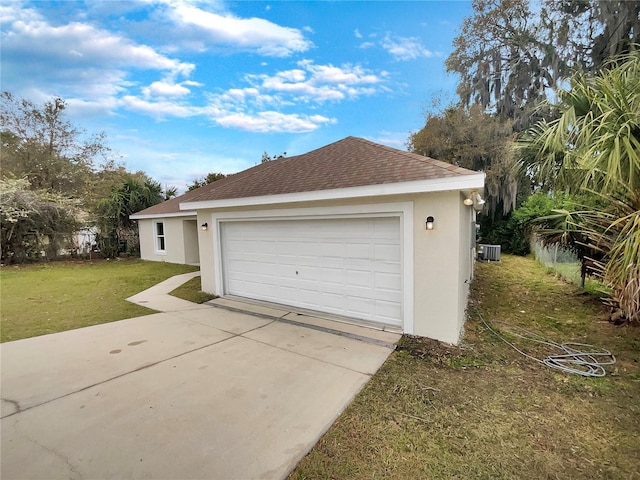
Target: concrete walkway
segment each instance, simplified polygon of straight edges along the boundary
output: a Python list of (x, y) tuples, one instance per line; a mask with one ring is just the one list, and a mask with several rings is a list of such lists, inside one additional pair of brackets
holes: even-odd
[(388, 346), (400, 336), (276, 309), (220, 298), (211, 305), (198, 305), (166, 295), (171, 290), (198, 273), (175, 277), (128, 299), (164, 312), (61, 333), (6, 343), (0, 347), (2, 363), (1, 477), (5, 479), (160, 478), (200, 479), (211, 478), (284, 478), (326, 430), (392, 351)]
[(174, 276), (160, 283), (126, 299), (128, 301), (161, 312), (174, 312), (186, 310), (204, 309), (209, 308), (205, 305), (195, 304), (191, 302), (169, 295), (170, 292), (182, 285), (194, 277), (200, 276), (200, 272), (194, 272)]

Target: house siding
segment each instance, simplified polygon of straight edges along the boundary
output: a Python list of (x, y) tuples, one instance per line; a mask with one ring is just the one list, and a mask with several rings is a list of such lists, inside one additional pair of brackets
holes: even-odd
[(462, 333), (467, 314), (468, 297), (470, 290), (470, 285), (473, 278), (475, 255), (475, 244), (472, 240), (472, 229), (475, 229), (475, 224), (476, 214), (473, 208), (463, 204), (465, 196), (458, 192), (458, 207), (460, 211), (459, 256), (460, 260), (459, 265), (459, 276), (458, 317), (458, 330)]
[[(468, 287), (465, 281), (469, 266), (464, 265), (468, 257), (461, 256), (462, 245), (471, 234), (464, 232), (463, 223), (468, 213), (459, 207), (462, 203), (459, 191), (423, 194), (415, 198), (414, 209), (414, 223), (415, 287), (414, 296), (415, 334), (432, 338), (454, 344), (458, 342), (461, 328), (463, 323)], [(427, 216), (434, 216), (434, 230), (427, 231), (425, 225)]]
[[(138, 220), (140, 241), (141, 258), (145, 260), (184, 264), (187, 263), (194, 263), (194, 256), (186, 253), (185, 246), (192, 250), (196, 247), (189, 241), (193, 237), (184, 230), (186, 217), (173, 217), (161, 218), (143, 219)], [(164, 222), (165, 246), (165, 253), (159, 253), (156, 248), (155, 241), (155, 224), (159, 222)], [(191, 244), (185, 245), (185, 240)], [(195, 216), (189, 219), (195, 220)]]
[[(351, 206), (356, 213), (359, 205), (389, 204), (396, 202), (410, 202), (412, 206), (412, 252), (404, 252), (404, 255), (411, 255), (412, 282), (412, 305), (404, 305), (414, 311), (411, 325), (404, 325), (405, 332), (428, 337), (454, 344), (458, 342), (464, 321), (472, 264), (470, 248), (472, 209), (463, 205), (461, 193), (457, 191), (379, 197), (333, 201), (305, 202), (266, 206), (260, 209), (245, 207), (198, 211), (198, 225), (206, 222), (212, 227), (215, 223), (215, 216), (223, 212), (255, 212), (258, 217), (264, 210), (320, 208)], [(216, 264), (222, 260), (215, 256), (214, 242), (219, 242), (217, 228), (209, 228), (206, 232), (199, 231), (202, 289), (210, 293), (221, 293), (220, 267)], [(435, 228), (431, 232), (425, 229), (426, 216), (435, 217)]]

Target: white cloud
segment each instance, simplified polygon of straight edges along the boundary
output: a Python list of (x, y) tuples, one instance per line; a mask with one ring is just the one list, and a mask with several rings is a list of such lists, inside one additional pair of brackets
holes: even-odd
[(121, 36), (94, 27), (88, 24), (76, 22), (60, 26), (53, 26), (45, 21), (33, 20), (26, 22), (19, 20), (12, 23), (10, 30), (3, 32), (3, 53), (11, 55), (22, 52), (36, 54), (41, 58), (73, 65), (83, 64), (98, 65), (105, 67), (128, 67), (168, 71), (176, 75), (189, 75), (194, 68), (193, 64), (179, 61), (160, 54), (149, 46), (136, 44)]
[(3, 30), (5, 29), (5, 25), (7, 25), (17, 21), (29, 22), (37, 20), (42, 20), (42, 16), (34, 8), (24, 8), (20, 2), (15, 1), (13, 2), (5, 2), (0, 5), (0, 22), (3, 26)]
[[(118, 105), (117, 99), (113, 97), (105, 97), (89, 100), (75, 98), (65, 99), (70, 111), (73, 111), (75, 116), (82, 117), (94, 117), (103, 116), (113, 111)], [(47, 100), (51, 97), (45, 96), (41, 101)]]
[(313, 131), (323, 125), (335, 123), (336, 120), (319, 114), (311, 115), (300, 113), (284, 113), (279, 111), (263, 109), (267, 103), (283, 106), (287, 103), (268, 95), (261, 94), (258, 89), (250, 87), (243, 89), (231, 89), (219, 95), (209, 95), (210, 102), (207, 106), (201, 107), (184, 105), (167, 97), (154, 100), (127, 95), (118, 101), (118, 105), (125, 109), (154, 117), (160, 121), (168, 117), (177, 117), (181, 118), (199, 116), (204, 116), (219, 126), (260, 133), (275, 132), (299, 133)]
[(215, 123), (225, 127), (257, 132), (307, 132), (315, 130), (324, 124), (336, 123), (335, 119), (318, 114), (284, 113), (280, 110), (290, 107), (303, 108), (303, 105), (311, 104), (313, 108), (326, 102), (336, 102), (356, 98), (363, 95), (373, 95), (386, 89), (383, 84), (388, 73), (382, 72), (377, 75), (357, 65), (317, 65), (309, 59), (297, 62), (298, 68), (280, 71), (272, 75), (245, 75), (248, 86), (241, 88), (232, 88), (220, 93), (207, 95), (208, 105), (199, 110), (200, 114), (206, 115)]
[[(189, 110), (193, 114), (204, 115), (220, 126), (255, 132), (287, 132), (296, 133), (313, 131), (323, 125), (335, 123), (336, 119), (319, 114), (289, 113), (280, 110), (290, 107), (302, 108), (306, 103), (320, 105), (326, 102), (335, 102), (356, 98), (363, 95), (373, 95), (384, 89), (382, 85), (387, 74), (383, 72), (377, 75), (357, 65), (317, 65), (308, 59), (297, 63), (298, 68), (280, 71), (272, 75), (246, 75), (245, 80), (248, 85), (242, 88), (231, 88), (219, 93), (207, 94), (208, 106)], [(167, 103), (152, 106), (149, 102), (139, 102), (135, 108), (158, 114), (172, 112)], [(178, 114), (183, 110), (176, 106)]]
[(209, 43), (245, 50), (253, 51), (266, 56), (286, 57), (296, 52), (304, 52), (312, 46), (311, 42), (307, 40), (299, 29), (281, 26), (261, 18), (240, 18), (229, 13), (216, 13), (204, 10), (191, 4), (175, 1), (166, 1), (167, 8), (166, 13), (176, 26), (188, 29), (190, 35), (196, 33), (205, 45)]
[(191, 91), (182, 84), (164, 81), (157, 81), (142, 89), (143, 94), (145, 98), (149, 98), (153, 96), (158, 97), (181, 97), (189, 94)]
[(215, 122), (224, 127), (231, 127), (248, 131), (265, 133), (268, 132), (283, 132), (298, 133), (309, 132), (315, 130), (322, 124), (336, 123), (336, 120), (319, 115), (310, 116), (297, 114), (284, 114), (280, 112), (270, 111), (264, 111), (253, 115), (244, 113), (231, 113), (213, 118)]
[[(56, 24), (54, 20), (49, 21), (36, 10), (16, 3), (0, 7), (2, 15), (3, 81), (9, 78), (11, 85), (21, 85), (13, 93), (21, 96), (25, 92), (36, 93), (34, 100), (49, 98), (52, 93), (64, 96), (76, 114), (93, 116), (133, 112), (160, 120), (175, 118), (202, 117), (222, 127), (258, 132), (309, 132), (337, 121), (319, 110), (322, 104), (330, 102), (340, 102), (385, 91), (386, 72), (373, 73), (359, 65), (316, 64), (310, 60), (298, 61), (293, 67), (270, 74), (244, 75), (243, 84), (214, 93), (200, 92), (201, 96), (193, 96), (194, 90), (205, 85), (189, 79), (195, 65), (116, 33), (85, 22), (86, 15), (75, 16), (84, 20)], [(312, 46), (300, 30), (280, 26), (260, 18), (239, 18), (223, 10), (220, 4), (180, 2), (175, 0), (148, 0), (144, 5), (156, 19), (161, 18), (172, 32), (190, 30), (194, 38), (198, 35), (206, 45), (217, 43), (266, 55), (285, 56), (306, 50)], [(206, 102), (195, 104), (193, 98), (204, 98)], [(132, 81), (137, 70), (142, 81)]]
[(262, 92), (292, 97), (292, 102), (323, 103), (329, 101), (338, 101), (355, 98), (362, 95), (371, 95), (380, 90), (376, 87), (384, 81), (384, 74), (377, 75), (366, 70), (360, 66), (347, 64), (342, 66), (326, 65), (316, 65), (313, 61), (307, 60), (297, 62), (300, 68), (282, 71), (272, 75), (247, 75), (245, 79)]
[(254, 87), (247, 87), (242, 89), (236, 88), (229, 89), (223, 93), (219, 94), (207, 94), (209, 104), (207, 108), (214, 108), (220, 111), (227, 111), (232, 110), (237, 111), (249, 108), (262, 109), (270, 105), (284, 106), (288, 104), (284, 99), (267, 94), (261, 93), (260, 90)]
[(166, 78), (187, 77), (196, 68), (193, 64), (169, 57), (146, 45), (136, 43), (120, 35), (96, 27), (86, 23), (74, 22), (57, 26), (50, 23), (33, 9), (24, 9), (18, 4), (2, 8), (2, 53), (3, 83), (10, 85), (16, 94), (23, 94), (46, 87), (50, 91), (44, 92), (48, 97), (54, 92), (70, 99), (91, 99), (96, 109), (100, 103), (106, 109), (116, 96), (126, 93), (132, 85), (129, 72), (133, 70), (158, 71)]
[(367, 72), (360, 66), (345, 65), (341, 67), (336, 67), (332, 65), (316, 65), (308, 61), (301, 62), (312, 74), (312, 81), (315, 83), (323, 83), (344, 85), (375, 84), (380, 82), (380, 78), (373, 74)]
[(187, 106), (169, 101), (150, 101), (129, 95), (126, 95), (119, 100), (118, 104), (126, 109), (151, 116), (160, 119), (168, 117), (177, 117), (182, 118), (194, 116), (199, 114), (199, 108)]
[(364, 37), (362, 35), (359, 30), (359, 29), (356, 28), (354, 31), (354, 33), (355, 37), (360, 39)]
[(408, 135), (406, 132), (401, 132), (381, 131), (378, 136), (372, 137), (367, 138), (374, 142), (389, 146), (395, 148), (405, 149), (407, 141)]
[(387, 34), (381, 43), (382, 47), (398, 61), (406, 61), (416, 59), (422, 57), (430, 57), (434, 56), (434, 53), (423, 46), (418, 38), (414, 37), (405, 37), (391, 36), (391, 34)]

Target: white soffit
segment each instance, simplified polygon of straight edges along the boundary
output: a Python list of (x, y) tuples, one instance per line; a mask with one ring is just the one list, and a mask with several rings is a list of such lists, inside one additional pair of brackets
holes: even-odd
[(338, 189), (311, 191), (272, 195), (212, 200), (195, 201), (180, 203), (180, 210), (195, 210), (209, 208), (216, 208), (265, 205), (287, 203), (355, 198), (390, 195), (418, 193), (425, 193), (455, 190), (480, 189), (484, 187), (485, 173), (407, 182), (361, 186)]

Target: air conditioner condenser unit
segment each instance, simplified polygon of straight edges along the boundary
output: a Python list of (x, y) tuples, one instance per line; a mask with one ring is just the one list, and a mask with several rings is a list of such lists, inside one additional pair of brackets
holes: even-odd
[(478, 259), (485, 261), (500, 261), (501, 247), (500, 245), (496, 245), (480, 244), (478, 247)]

